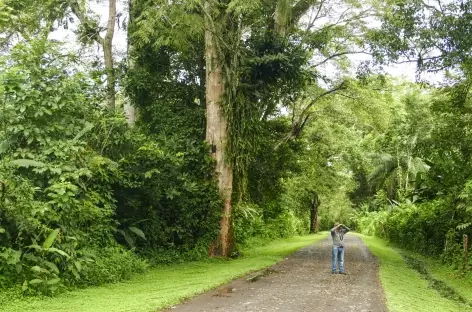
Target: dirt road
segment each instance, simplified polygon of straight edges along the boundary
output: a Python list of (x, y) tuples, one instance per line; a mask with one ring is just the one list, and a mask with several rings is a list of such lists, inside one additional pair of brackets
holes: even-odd
[(303, 248), (283, 261), (264, 271), (253, 273), (243, 278), (234, 281), (213, 291), (203, 294), (165, 311), (184, 312), (211, 312), (216, 311), (239, 312), (279, 311), (290, 312), (316, 311), (325, 312), (337, 311), (376, 312), (387, 311), (384, 301), (383, 293), (378, 277), (378, 266), (377, 261), (358, 237), (347, 234), (345, 238), (346, 251), (345, 256), (345, 268), (347, 275), (331, 274), (330, 262), (331, 258), (331, 238), (326, 239), (314, 245)]

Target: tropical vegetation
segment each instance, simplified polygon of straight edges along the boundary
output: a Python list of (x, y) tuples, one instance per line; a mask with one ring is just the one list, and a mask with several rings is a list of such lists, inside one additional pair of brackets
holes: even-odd
[[(0, 0), (0, 289), (18, 291), (23, 295), (55, 295), (66, 290), (125, 280), (153, 266), (216, 257), (233, 258), (244, 257), (244, 246), (255, 240), (265, 241), (328, 230), (334, 222), (342, 222), (365, 234), (376, 235), (418, 253), (439, 259), (462, 275), (470, 274), (470, 262), (464, 259), (463, 235), (472, 236), (472, 139), (470, 120), (472, 115), (470, 43), (466, 35), (470, 27), (472, 4), (466, 1), (376, 0), (258, 0), (252, 1), (230, 0), (108, 0), (100, 11), (92, 0)], [(386, 74), (391, 64), (410, 63), (417, 69), (415, 82)]]

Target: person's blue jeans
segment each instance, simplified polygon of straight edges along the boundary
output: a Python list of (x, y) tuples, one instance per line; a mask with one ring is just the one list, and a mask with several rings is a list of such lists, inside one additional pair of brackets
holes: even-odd
[(332, 272), (336, 272), (336, 270), (339, 263), (339, 271), (340, 273), (344, 273), (344, 247), (342, 246), (333, 246), (332, 249)]

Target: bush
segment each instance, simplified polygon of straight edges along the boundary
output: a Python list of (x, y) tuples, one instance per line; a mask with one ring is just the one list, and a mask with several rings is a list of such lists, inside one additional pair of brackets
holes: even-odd
[(246, 203), (240, 203), (234, 207), (233, 222), (234, 232), (236, 239), (236, 244), (243, 244), (252, 237), (266, 237), (266, 230), (265, 225), (262, 214), (262, 209), (258, 205)]
[(183, 263), (185, 262), (196, 261), (208, 258), (210, 244), (214, 241), (214, 237), (206, 239), (204, 238), (199, 240), (196, 246), (189, 250), (182, 247), (178, 248), (161, 248), (157, 250), (144, 250), (143, 255), (149, 262), (151, 266), (155, 266), (165, 264), (165, 265), (170, 264)]
[(125, 157), (118, 161), (123, 174), (123, 179), (114, 185), (117, 207), (116, 212), (117, 218), (120, 222), (120, 229), (132, 226), (139, 226), (145, 235), (145, 240), (140, 239), (135, 242), (126, 237), (117, 236), (119, 242), (136, 247), (139, 252), (156, 252), (162, 248), (171, 250), (176, 249), (187, 252), (196, 248), (202, 239), (209, 244), (217, 236), (221, 209), (221, 202), (217, 188), (211, 180), (201, 174), (200, 170), (204, 172), (211, 172), (212, 163), (204, 164), (209, 158), (203, 144), (186, 153), (175, 151), (166, 142), (162, 142), (157, 138), (154, 142), (142, 135), (134, 139), (134, 146)]
[(292, 211), (282, 211), (275, 219), (271, 219), (266, 222), (267, 228), (267, 237), (279, 238), (283, 238), (290, 237), (296, 235), (307, 234), (308, 232), (304, 220), (299, 219)]
[(277, 214), (274, 218), (269, 218), (264, 221), (263, 213), (263, 209), (256, 204), (243, 203), (236, 206), (235, 209), (233, 224), (237, 244), (246, 244), (247, 241), (253, 238), (271, 239), (278, 238), (284, 238), (296, 235), (308, 234), (308, 229), (305, 220), (298, 217), (290, 210), (283, 210)]
[(412, 250), (428, 255), (439, 255), (444, 249), (445, 237), (449, 229), (453, 228), (456, 221), (453, 221), (453, 212), (447, 202), (440, 200), (431, 202), (427, 202), (416, 205), (412, 204), (406, 205), (402, 205), (395, 209), (388, 216), (385, 226), (385, 237), (390, 240)]
[[(92, 149), (89, 143), (92, 130), (101, 119), (106, 119), (108, 114), (99, 107), (98, 88), (88, 76), (78, 71), (69, 71), (72, 61), (66, 57), (58, 57), (57, 48), (42, 41), (33, 41), (28, 44), (17, 44), (7, 62), (0, 58), (0, 69), (2, 76), (0, 83), (0, 96), (4, 99), (0, 132), (0, 234), (1, 256), (0, 273), (3, 277), (0, 283), (1, 288), (21, 285), (24, 292), (30, 294), (40, 293), (53, 294), (68, 285), (67, 276), (71, 275), (78, 280), (81, 267), (85, 260), (78, 256), (83, 246), (103, 246), (113, 243), (115, 202), (111, 183), (119, 179), (120, 173), (115, 162), (101, 155), (101, 151)], [(106, 137), (101, 137), (101, 143), (106, 144)]]
[(373, 235), (387, 239), (405, 248), (425, 255), (441, 257), (445, 263), (452, 264), (457, 268), (462, 261), (462, 248), (461, 241), (463, 231), (459, 231), (457, 228), (466, 218), (465, 212), (455, 208), (452, 202), (445, 199), (426, 202), (418, 204), (404, 204), (379, 211), (361, 213), (355, 218), (358, 231), (367, 235)]
[(80, 272), (80, 279), (76, 280), (71, 275), (69, 281), (78, 286), (99, 285), (107, 283), (115, 283), (129, 278), (135, 273), (143, 273), (149, 266), (147, 262), (135, 255), (132, 251), (126, 250), (122, 247), (108, 247), (100, 249), (86, 249), (80, 252), (93, 260), (85, 265)]

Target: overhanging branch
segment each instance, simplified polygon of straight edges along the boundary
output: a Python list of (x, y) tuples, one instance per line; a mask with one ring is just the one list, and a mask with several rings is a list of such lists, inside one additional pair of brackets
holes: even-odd
[(359, 54), (373, 55), (371, 53), (364, 51), (345, 51), (347, 52), (343, 52), (335, 53), (329, 56), (322, 61), (313, 65), (313, 67), (317, 67), (322, 65), (331, 60), (338, 57), (346, 55)]
[(341, 84), (329, 90), (328, 90), (313, 98), (306, 107), (302, 110), (301, 114), (297, 117), (292, 119), (292, 126), (290, 132), (286, 135), (275, 145), (274, 150), (277, 150), (282, 145), (286, 143), (297, 139), (300, 135), (310, 119), (311, 115), (310, 109), (319, 101), (327, 96), (337, 93), (338, 91), (346, 89), (346, 83), (342, 82)]

